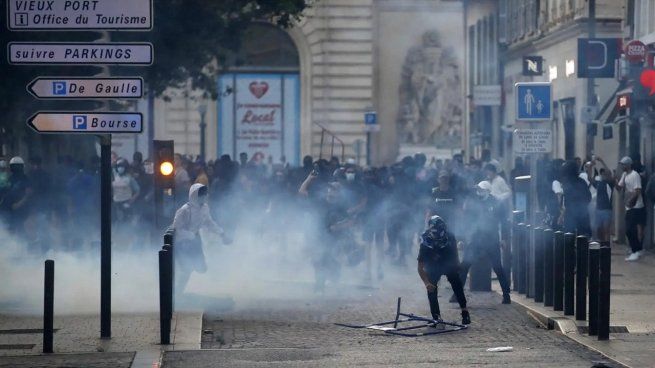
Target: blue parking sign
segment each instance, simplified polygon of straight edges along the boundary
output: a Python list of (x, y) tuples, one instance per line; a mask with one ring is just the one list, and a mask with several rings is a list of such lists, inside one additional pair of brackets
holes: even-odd
[(365, 123), (366, 125), (370, 125), (377, 124), (377, 116), (376, 112), (366, 112), (365, 115)]
[(53, 90), (53, 95), (66, 95), (67, 91), (67, 85), (65, 81), (54, 81), (52, 82)]
[(529, 121), (540, 121), (552, 119), (552, 84), (543, 82), (525, 82), (525, 83), (515, 83), (516, 109), (516, 120)]

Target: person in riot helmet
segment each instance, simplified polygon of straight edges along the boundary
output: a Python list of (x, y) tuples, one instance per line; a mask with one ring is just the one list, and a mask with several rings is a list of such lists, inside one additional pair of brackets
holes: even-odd
[(501, 262), (499, 231), (503, 220), (503, 211), (497, 199), (491, 195), (492, 187), (488, 181), (481, 181), (476, 187), (477, 198), (474, 198), (465, 204), (465, 211), (468, 217), (471, 229), (470, 238), (464, 253), (464, 259), (461, 265), (460, 269), (462, 284), (465, 284), (468, 272), (472, 264), (478, 260), (485, 257), (491, 260), (492, 266), (500, 284), (503, 292), (503, 304), (511, 304), (510, 287)]
[(205, 273), (207, 268), (202, 247), (202, 243), (199, 232), (203, 228), (207, 229), (223, 237), (223, 242), (227, 244), (232, 241), (226, 237), (222, 228), (218, 226), (211, 216), (208, 201), (208, 190), (206, 186), (201, 184), (196, 183), (189, 188), (188, 202), (176, 211), (172, 226), (175, 231), (175, 254), (174, 258), (179, 266), (176, 270), (176, 291), (181, 294), (194, 270), (200, 273)]
[(426, 288), (432, 317), (436, 321), (440, 321), (441, 317), (438, 299), (438, 283), (442, 275), (445, 275), (450, 283), (460, 305), (462, 318), (462, 324), (470, 324), (471, 320), (467, 307), (467, 302), (463, 289), (463, 285), (458, 273), (459, 262), (457, 248), (457, 243), (454, 235), (449, 231), (445, 222), (440, 216), (435, 215), (429, 218), (427, 230), (422, 234), (418, 258), (418, 273)]

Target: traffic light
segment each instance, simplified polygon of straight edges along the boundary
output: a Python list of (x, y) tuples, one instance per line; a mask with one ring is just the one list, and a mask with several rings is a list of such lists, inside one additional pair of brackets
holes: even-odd
[(155, 176), (155, 185), (157, 189), (168, 191), (174, 189), (174, 141), (170, 140), (168, 141), (156, 140), (153, 142), (154, 152)]

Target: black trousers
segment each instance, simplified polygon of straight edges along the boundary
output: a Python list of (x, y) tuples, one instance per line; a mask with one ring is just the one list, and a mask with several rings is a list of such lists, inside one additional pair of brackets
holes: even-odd
[(634, 208), (626, 211), (625, 217), (626, 229), (626, 236), (628, 240), (630, 246), (633, 253), (636, 252), (641, 251), (643, 248), (642, 242), (639, 238), (638, 231), (638, 225), (645, 225), (646, 219), (646, 213), (645, 208), (640, 208), (636, 209)]
[(510, 294), (510, 285), (502, 266), (500, 247), (499, 244), (471, 244), (466, 251), (464, 259), (460, 266), (460, 272), (462, 284), (464, 285), (468, 276), (468, 272), (472, 264), (478, 260), (486, 258), (490, 260), (494, 271), (500, 284), (502, 290), (504, 294)]
[[(454, 267), (445, 275), (451, 286), (457, 298), (459, 304), (462, 309), (467, 307), (467, 303), (463, 288), (463, 286), (456, 267)], [(427, 293), (432, 318), (436, 320), (440, 318), (440, 309), (438, 299), (438, 292), (435, 288), (435, 291)], [(428, 275), (432, 284), (437, 285), (443, 273), (435, 272), (428, 272)]]

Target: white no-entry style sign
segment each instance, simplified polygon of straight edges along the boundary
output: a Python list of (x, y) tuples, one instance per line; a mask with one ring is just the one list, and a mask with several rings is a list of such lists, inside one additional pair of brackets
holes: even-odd
[(513, 142), (514, 152), (519, 154), (542, 153), (548, 153), (552, 152), (552, 131), (549, 129), (516, 129), (514, 132)]
[(81, 77), (71, 78), (39, 77), (34, 80), (27, 86), (28, 92), (40, 99), (94, 99), (117, 98), (141, 98), (143, 95), (143, 78), (87, 78)]
[(27, 122), (29, 126), (39, 133), (59, 133), (96, 134), (119, 133), (141, 133), (143, 128), (143, 119), (141, 113), (133, 112), (53, 112), (46, 111), (39, 112), (29, 118)]
[(153, 11), (152, 0), (7, 0), (7, 24), (9, 29), (13, 31), (44, 30), (83, 30), (96, 29), (119, 30), (151, 30), (153, 25)]
[(42, 43), (20, 42), (9, 42), (8, 47), (8, 60), (10, 64), (89, 64), (104, 65), (109, 64), (124, 65), (150, 65), (153, 61), (153, 46), (149, 43), (68, 43), (46, 42)]

